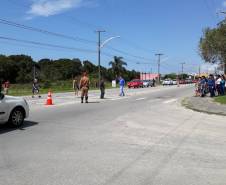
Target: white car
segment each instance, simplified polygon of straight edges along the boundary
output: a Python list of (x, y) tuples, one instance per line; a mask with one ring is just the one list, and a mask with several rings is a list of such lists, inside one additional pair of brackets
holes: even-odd
[(28, 117), (29, 115), (29, 106), (25, 99), (20, 97), (6, 96), (4, 94), (0, 93), (0, 124), (3, 124), (8, 123), (12, 125), (17, 127), (22, 125), (24, 121), (24, 119)]
[(173, 80), (173, 85), (177, 85), (177, 80)]
[(164, 80), (162, 84), (163, 86), (166, 85), (173, 85), (173, 81), (169, 79), (165, 79), (167, 80)]

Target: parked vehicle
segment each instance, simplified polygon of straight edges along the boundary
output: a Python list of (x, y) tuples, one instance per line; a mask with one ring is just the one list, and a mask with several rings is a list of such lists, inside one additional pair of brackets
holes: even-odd
[(153, 87), (154, 83), (153, 85), (153, 80), (144, 80), (142, 81), (143, 83), (143, 87)]
[(173, 85), (177, 85), (177, 80), (173, 80)]
[(143, 82), (142, 81), (138, 79), (135, 79), (133, 80), (129, 82), (128, 82), (127, 86), (128, 84), (128, 88), (139, 88), (143, 87)]
[(28, 117), (29, 115), (29, 108), (28, 104), (24, 98), (18, 97), (8, 96), (1, 93), (0, 94), (0, 124), (3, 124), (8, 123), (12, 125), (17, 127), (22, 125), (24, 121), (24, 119)]
[(186, 81), (184, 80), (179, 80), (179, 84), (186, 84)]
[(173, 85), (173, 80), (169, 79), (165, 79), (162, 83), (163, 86), (168, 85)]

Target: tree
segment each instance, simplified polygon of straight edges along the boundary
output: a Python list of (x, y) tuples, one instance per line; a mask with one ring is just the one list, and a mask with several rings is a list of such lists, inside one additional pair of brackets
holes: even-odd
[[(209, 28), (205, 29), (202, 38), (200, 39), (199, 46), (200, 54), (201, 56), (206, 62), (211, 63), (219, 63), (225, 66), (226, 66), (226, 24), (221, 24), (216, 28), (211, 29)], [(226, 67), (224, 67), (225, 71), (226, 74)]]
[(83, 61), (83, 70), (89, 73), (89, 74), (95, 72), (97, 73), (98, 69), (98, 67), (89, 61), (88, 60), (84, 60), (86, 61)]
[(176, 79), (177, 78), (177, 74), (175, 73), (169, 73), (171, 74), (166, 74), (164, 77), (164, 79), (169, 79), (167, 78), (172, 79)]
[(17, 70), (17, 74), (16, 81), (22, 83), (30, 82), (32, 79), (32, 71), (34, 63), (33, 59), (29, 56), (25, 55), (12, 55), (8, 57), (10, 60), (14, 61), (14, 65)]
[(119, 76), (121, 73), (125, 71), (124, 65), (125, 66), (127, 66), (127, 63), (123, 61), (123, 57), (120, 57), (114, 56), (114, 60), (110, 62), (109, 61), (109, 65), (110, 65), (112, 70), (113, 70), (115, 76)]

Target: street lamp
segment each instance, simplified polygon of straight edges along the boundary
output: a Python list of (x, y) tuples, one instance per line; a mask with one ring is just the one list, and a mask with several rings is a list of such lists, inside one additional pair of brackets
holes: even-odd
[(103, 32), (107, 32), (103, 30), (99, 30), (95, 32), (99, 33), (98, 34), (98, 81), (99, 83), (98, 84), (100, 88), (101, 74), (101, 67), (100, 63), (101, 59), (101, 49), (109, 42), (114, 39), (119, 38), (121, 37), (119, 36), (117, 36), (111, 37), (107, 39), (101, 43), (101, 33)]

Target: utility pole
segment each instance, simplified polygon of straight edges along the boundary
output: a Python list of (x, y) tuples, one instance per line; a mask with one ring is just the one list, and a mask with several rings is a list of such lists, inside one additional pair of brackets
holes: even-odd
[(181, 73), (182, 71), (181, 75), (182, 81), (183, 79), (184, 68), (185, 62), (184, 62), (180, 64), (182, 65), (182, 70)]
[(101, 74), (101, 67), (100, 63), (101, 59), (101, 33), (105, 32), (107, 31), (102, 30), (98, 30), (96, 31), (98, 34), (98, 85), (100, 88)]
[(36, 78), (36, 67), (34, 63), (33, 70), (33, 80), (37, 79)]
[(185, 62), (183, 62), (182, 64), (181, 62), (182, 68), (182, 75), (184, 72), (184, 68)]
[(161, 56), (165, 55), (164, 54), (158, 53), (154, 55), (158, 56), (158, 82), (160, 85), (160, 68)]
[(199, 64), (199, 72), (198, 70), (199, 74), (199, 78), (201, 75), (201, 66)]

